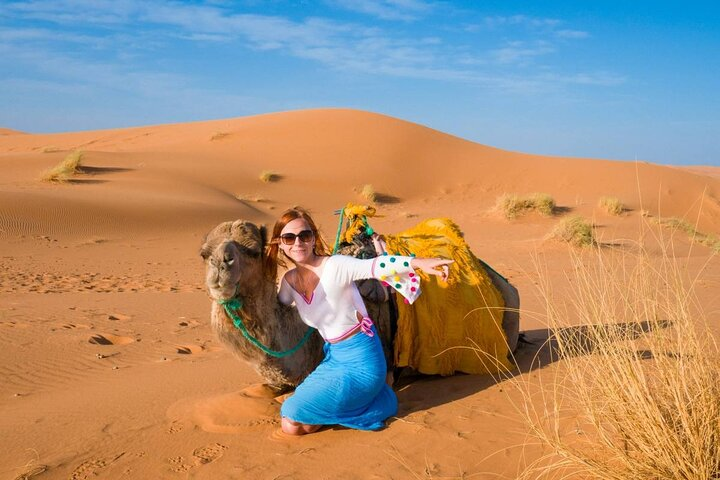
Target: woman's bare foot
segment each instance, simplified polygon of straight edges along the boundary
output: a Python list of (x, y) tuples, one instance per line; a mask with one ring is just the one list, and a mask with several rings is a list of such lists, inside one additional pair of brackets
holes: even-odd
[(293, 421), (286, 417), (282, 417), (281, 423), (282, 431), (287, 434), (292, 435), (302, 435), (311, 433), (315, 432), (321, 428), (321, 425), (314, 425), (302, 424), (302, 423)]

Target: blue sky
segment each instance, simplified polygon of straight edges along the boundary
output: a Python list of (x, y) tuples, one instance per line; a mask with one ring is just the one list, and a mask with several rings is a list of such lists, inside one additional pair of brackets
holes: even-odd
[(381, 0), (252, 1), (46, 0), (18, 1), (0, 0), (0, 126), (38, 133), (123, 127), (234, 117), (305, 108), (348, 107), (384, 113), (491, 146), (530, 153), (646, 161), (659, 163), (720, 165), (720, 4), (708, 1), (481, 1)]

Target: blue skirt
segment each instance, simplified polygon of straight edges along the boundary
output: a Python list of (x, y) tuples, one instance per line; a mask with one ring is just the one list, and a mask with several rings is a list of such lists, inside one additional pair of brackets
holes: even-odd
[(325, 343), (324, 348), (325, 357), (319, 365), (296, 389), (294, 394), (285, 400), (281, 407), (281, 415), (297, 422), (313, 425), (338, 425), (361, 430), (376, 430), (382, 428), (386, 419), (397, 414), (398, 402), (395, 393), (385, 382), (387, 370), (384, 353), (378, 336), (369, 337), (361, 331), (353, 336), (338, 343)]

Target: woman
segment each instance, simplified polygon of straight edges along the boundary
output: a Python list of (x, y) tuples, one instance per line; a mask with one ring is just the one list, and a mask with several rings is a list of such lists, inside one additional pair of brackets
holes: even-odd
[(326, 247), (311, 216), (303, 208), (294, 208), (285, 212), (275, 224), (267, 256), (268, 273), (275, 276), (278, 264), (285, 266), (280, 254), (294, 265), (281, 280), (278, 296), (281, 302), (288, 305), (295, 303), (303, 322), (317, 329), (326, 342), (324, 347), (325, 357), (319, 366), (298, 386), (293, 395), (286, 399), (281, 408), (282, 430), (287, 434), (300, 435), (315, 432), (323, 425), (337, 424), (356, 429), (371, 430), (382, 428), (386, 419), (397, 413), (397, 397), (385, 381), (386, 367), (383, 350), (354, 281), (369, 278), (378, 278), (387, 281), (412, 301), (419, 293), (419, 281), (414, 272), (415, 268), (446, 280), (451, 260), (391, 256), (365, 260), (340, 255), (328, 256)]

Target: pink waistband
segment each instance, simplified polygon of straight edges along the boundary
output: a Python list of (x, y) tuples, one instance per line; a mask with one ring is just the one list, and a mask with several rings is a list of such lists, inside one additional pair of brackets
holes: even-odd
[(374, 324), (371, 318), (367, 317), (363, 317), (358, 324), (352, 327), (345, 332), (339, 336), (331, 339), (325, 340), (330, 343), (336, 343), (347, 338), (351, 336), (359, 330), (363, 333), (369, 337), (374, 337), (374, 332), (372, 331), (372, 327)]

